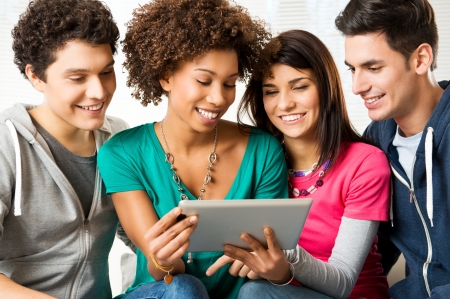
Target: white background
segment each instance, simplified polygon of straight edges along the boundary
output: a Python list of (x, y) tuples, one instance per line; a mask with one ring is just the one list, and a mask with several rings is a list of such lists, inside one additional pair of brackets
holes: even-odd
[[(329, 48), (338, 66), (342, 79), (351, 121), (357, 129), (361, 133), (370, 121), (361, 99), (351, 93), (351, 76), (344, 63), (344, 39), (335, 28), (334, 19), (345, 6), (348, 0), (237, 0), (236, 2), (248, 8), (251, 15), (264, 19), (270, 24), (271, 30), (274, 35), (280, 32), (291, 29), (304, 29), (316, 34)], [(0, 112), (18, 102), (39, 104), (42, 100), (42, 95), (34, 90), (29, 82), (23, 78), (13, 62), (13, 53), (11, 49), (11, 30), (17, 22), (19, 14), (24, 11), (29, 1), (25, 0), (0, 0)], [(165, 116), (166, 102), (161, 103), (157, 108), (151, 105), (145, 108), (130, 96), (131, 92), (125, 84), (127, 74), (122, 68), (124, 57), (119, 48), (119, 52), (115, 58), (116, 62), (117, 89), (107, 114), (118, 116), (124, 119), (132, 126), (160, 120)], [(434, 72), (437, 80), (446, 80), (450, 78), (450, 2), (446, 0), (429, 0), (435, 10), (439, 31), (440, 38), (438, 60), (438, 69)], [(131, 18), (133, 8), (138, 7), (138, 3), (146, 3), (146, 1), (128, 0), (104, 0), (111, 10), (119, 27), (122, 40), (125, 33), (125, 23)], [(119, 267), (119, 255), (124, 250), (121, 244), (115, 244), (112, 251), (111, 278), (113, 293), (118, 294), (121, 288), (121, 279)], [(236, 121), (236, 107), (246, 86), (242, 83), (238, 85), (236, 101), (223, 118)]]

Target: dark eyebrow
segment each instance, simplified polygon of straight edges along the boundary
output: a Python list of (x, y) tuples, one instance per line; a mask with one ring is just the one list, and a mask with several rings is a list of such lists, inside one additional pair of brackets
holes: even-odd
[[(71, 68), (64, 71), (65, 74), (70, 73), (85, 73), (90, 71), (89, 69), (77, 68)], [(115, 62), (114, 59), (108, 63), (103, 69), (105, 69), (109, 67), (114, 65)]]
[(293, 79), (288, 82), (290, 84), (295, 83), (304, 79), (310, 79), (307, 77), (301, 77)]
[[(218, 75), (213, 71), (207, 69), (199, 68), (198, 68), (193, 71), (200, 71), (207, 72), (214, 76)], [(239, 73), (233, 73), (235, 74), (231, 74), (228, 78), (230, 78), (235, 76), (239, 76)]]
[[(378, 64), (383, 62), (383, 60), (378, 60), (373, 59), (369, 60), (365, 62), (360, 65), (362, 67), (367, 67), (371, 66), (375, 64)], [(346, 61), (344, 62), (347, 66), (352, 67), (354, 67)]]
[(266, 83), (267, 84), (262, 84), (263, 89), (265, 87), (275, 87), (275, 85), (274, 84)]
[[(292, 84), (302, 80), (306, 79), (310, 80), (310, 78), (306, 77), (298, 77), (300, 78), (295, 78), (289, 81), (288, 84)], [(267, 84), (262, 84), (263, 89), (265, 87), (276, 87), (275, 85), (270, 83), (265, 83)]]

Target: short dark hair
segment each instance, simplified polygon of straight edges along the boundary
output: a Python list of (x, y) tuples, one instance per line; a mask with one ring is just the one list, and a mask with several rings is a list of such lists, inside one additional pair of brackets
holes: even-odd
[(12, 31), (13, 43), (12, 47), (14, 52), (14, 61), (25, 78), (27, 78), (25, 70), (27, 64), (32, 65), (32, 70), (37, 76), (37, 77), (45, 82), (46, 78), (46, 68), (56, 60), (56, 51), (60, 49), (69, 41), (78, 40), (85, 42), (91, 45), (109, 44), (114, 55), (116, 52), (116, 44), (119, 38), (119, 31), (117, 26), (108, 7), (101, 2), (96, 0), (37, 0), (30, 2), (27, 9), (20, 17), (19, 21)]
[(299, 30), (292, 30), (284, 32), (272, 39), (262, 52), (258, 63), (258, 67), (248, 85), (238, 109), (238, 121), (242, 126), (241, 116), (247, 114), (256, 126), (272, 134), (282, 143), (283, 135), (271, 122), (264, 108), (262, 86), (262, 80), (270, 75), (270, 69), (272, 65), (279, 63), (298, 69), (311, 69), (316, 76), (320, 102), (319, 107), (320, 112), (317, 129), (315, 135), (319, 141), (319, 158), (318, 165), (322, 165), (328, 158), (332, 166), (338, 157), (342, 143), (347, 141), (362, 142), (370, 143), (358, 134), (351, 125), (347, 112), (344, 96), (338, 71), (331, 54), (323, 43), (315, 36), (307, 31)]
[(437, 66), (438, 40), (438, 34), (434, 11), (430, 3), (426, 0), (350, 0), (346, 7), (337, 17), (335, 21), (336, 26), (344, 35), (351, 36), (378, 32), (386, 34), (386, 40), (391, 49), (400, 53), (404, 56), (405, 60), (408, 61), (411, 55), (421, 43), (426, 43), (431, 46), (433, 53), (433, 61), (430, 68), (433, 71)]
[(272, 35), (267, 31), (265, 21), (252, 19), (247, 10), (243, 7), (231, 1), (225, 0), (154, 0), (134, 10), (134, 17), (128, 24), (128, 29), (123, 43), (123, 48), (126, 58), (124, 65), (129, 73), (127, 87), (134, 87), (133, 97), (146, 106), (150, 103), (157, 105), (161, 100), (161, 96), (166, 93), (162, 88), (159, 81), (167, 72), (175, 72), (181, 61), (189, 61), (212, 50), (221, 49), (227, 49), (234, 50), (238, 57), (238, 67), (239, 79), (244, 80), (249, 77), (260, 51)]

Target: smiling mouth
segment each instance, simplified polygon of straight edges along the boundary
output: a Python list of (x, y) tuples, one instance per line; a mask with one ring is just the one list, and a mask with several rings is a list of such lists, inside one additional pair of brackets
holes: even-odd
[(286, 122), (290, 122), (295, 121), (301, 118), (305, 115), (307, 114), (305, 113), (303, 114), (298, 114), (284, 115), (280, 116), (281, 119)]
[(379, 100), (383, 97), (385, 96), (383, 95), (375, 97), (369, 99), (365, 99), (365, 102), (369, 104), (371, 104)]
[(213, 119), (218, 118), (216, 117), (220, 114), (219, 113), (213, 112), (209, 112), (205, 110), (199, 108), (195, 109), (204, 117), (209, 119)]
[(97, 105), (89, 106), (77, 106), (85, 110), (88, 110), (93, 111), (98, 110), (102, 108), (104, 104), (104, 102), (102, 102)]

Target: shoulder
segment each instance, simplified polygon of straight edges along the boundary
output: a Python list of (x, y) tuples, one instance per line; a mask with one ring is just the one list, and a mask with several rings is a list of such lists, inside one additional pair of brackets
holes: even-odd
[(151, 124), (145, 124), (147, 125), (142, 125), (128, 129), (123, 130), (111, 137), (108, 141), (104, 143), (100, 149), (99, 154), (99, 160), (106, 156), (115, 155), (120, 154), (126, 151), (132, 150), (137, 144), (141, 143), (147, 131), (147, 126)]
[(129, 128), (129, 126), (125, 121), (120, 118), (112, 116), (108, 116), (107, 114), (105, 121), (106, 122), (109, 124), (111, 131), (112, 134), (122, 131), (128, 128)]
[(141, 125), (131, 128), (124, 129), (120, 131), (113, 136), (111, 138), (106, 144), (111, 143), (121, 142), (122, 143), (127, 143), (131, 142), (133, 143), (141, 139), (142, 136), (145, 135), (148, 129), (149, 124), (144, 124), (146, 125)]
[(364, 143), (360, 142), (347, 142), (343, 144), (340, 155), (338, 159), (339, 162), (345, 164), (346, 167), (352, 167), (363, 168), (372, 167), (378, 171), (383, 172), (390, 172), (389, 167), (388, 160), (384, 152), (378, 148), (369, 144)]
[(366, 129), (363, 134), (364, 137), (369, 139), (375, 142), (376, 144), (381, 145), (385, 144), (386, 142), (390, 143), (395, 134), (397, 129), (397, 125), (394, 119), (389, 119), (381, 121), (372, 121)]

